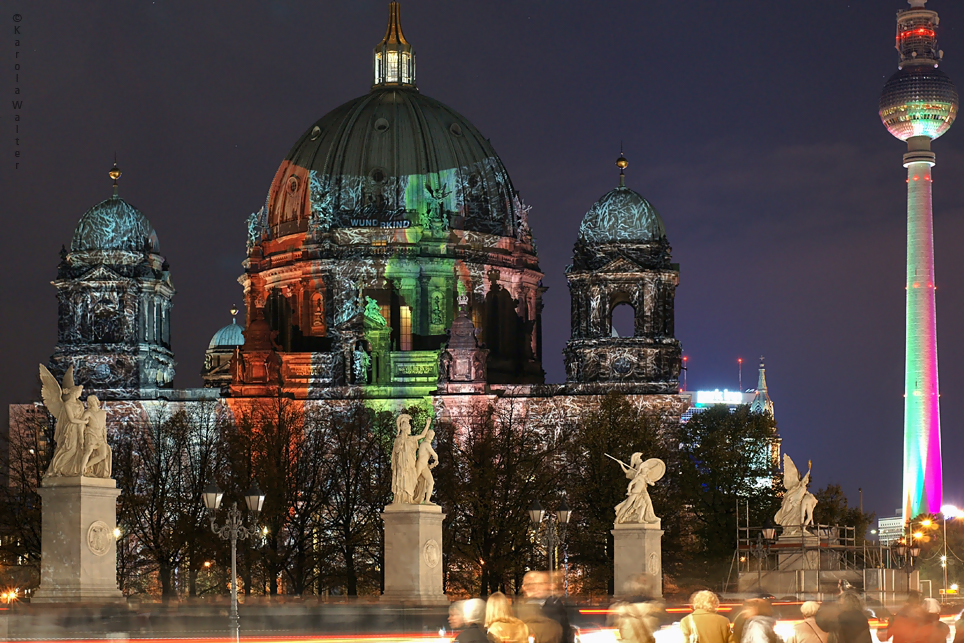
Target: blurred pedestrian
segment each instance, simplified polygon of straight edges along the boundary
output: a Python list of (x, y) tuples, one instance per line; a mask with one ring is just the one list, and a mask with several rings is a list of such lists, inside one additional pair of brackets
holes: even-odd
[(745, 624), (748, 619), (755, 615), (755, 603), (760, 599), (746, 599), (736, 615), (735, 615), (731, 630), (729, 641), (731, 643), (740, 643), (742, 639), (742, 635)]
[(772, 606), (768, 600), (762, 599), (754, 599), (753, 606), (754, 615), (748, 618), (744, 625), (741, 639), (741, 643), (783, 643), (775, 631), (776, 622), (773, 616)]
[(727, 643), (730, 635), (730, 624), (727, 618), (717, 613), (719, 606), (719, 597), (711, 591), (703, 590), (695, 593), (689, 598), (694, 611), (680, 620), (680, 627), (684, 637), (684, 643)]
[(564, 579), (561, 571), (547, 573), (548, 588), (549, 592), (543, 604), (543, 609), (546, 615), (560, 624), (562, 631), (562, 643), (574, 643), (574, 631), (569, 622), (563, 587)]
[(800, 609), (803, 620), (795, 625), (793, 633), (786, 643), (828, 643), (828, 633), (819, 627), (816, 622), (815, 616), (820, 607), (820, 603), (813, 601), (806, 601), (801, 605)]
[[(550, 595), (550, 585), (548, 573), (540, 571), (529, 571), (523, 578), (522, 590), (525, 598), (515, 607), (516, 616), (525, 623), (535, 643), (563, 643), (563, 632), (562, 625), (556, 620), (548, 615), (545, 609), (545, 604)], [(555, 607), (550, 604), (550, 609)]]
[(940, 620), (941, 607), (939, 602), (935, 599), (931, 598), (925, 598), (922, 605), (924, 612), (924, 618), (918, 639), (919, 643), (945, 643), (950, 635), (950, 630), (949, 626)]
[(463, 605), (464, 601), (455, 601), (450, 604), (448, 617), (449, 629), (454, 632), (460, 631), (464, 627), (463, 610)]
[(628, 643), (656, 643), (651, 627), (648, 622), (649, 612), (647, 603), (634, 603), (617, 602), (610, 608), (614, 614), (613, 623), (619, 634), (619, 639)]
[(953, 643), (964, 643), (964, 610), (957, 617), (955, 624), (955, 634), (954, 638)]
[(893, 643), (915, 643), (918, 638), (920, 628), (924, 625), (925, 615), (922, 603), (923, 598), (919, 591), (908, 591), (908, 596), (903, 606), (890, 618), (886, 627), (877, 629), (876, 635), (879, 642), (884, 642), (893, 639)]
[(836, 602), (824, 603), (818, 610), (814, 617), (818, 627), (833, 636), (834, 643), (872, 643), (868, 618), (862, 600), (853, 590), (847, 590), (841, 594)]
[(454, 640), (459, 643), (486, 643), (487, 639), (483, 624), (485, 618), (486, 604), (483, 600), (475, 598), (463, 601), (463, 614), (464, 628)]
[(493, 643), (528, 643), (529, 631), (525, 623), (514, 616), (507, 597), (501, 591), (490, 595), (486, 604), (484, 625), (487, 630), (488, 639)]

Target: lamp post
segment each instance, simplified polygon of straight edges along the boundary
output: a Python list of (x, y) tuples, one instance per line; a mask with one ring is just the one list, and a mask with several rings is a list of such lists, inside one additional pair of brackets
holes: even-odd
[(902, 566), (907, 575), (907, 591), (910, 592), (910, 583), (911, 575), (914, 569), (916, 560), (919, 556), (921, 551), (921, 547), (916, 541), (912, 540), (910, 546), (902, 540), (897, 540), (892, 546), (893, 551), (898, 558), (902, 558), (904, 562)]
[(944, 589), (941, 601), (943, 604), (946, 600), (948, 589), (948, 564), (949, 562), (947, 554), (947, 520), (964, 516), (964, 511), (953, 505), (948, 504), (941, 507), (941, 513), (943, 521), (943, 554), (941, 560), (943, 571), (943, 583)]
[(546, 512), (540, 503), (538, 499), (534, 500), (528, 510), (532, 528), (540, 542), (546, 547), (548, 564), (548, 570), (553, 571), (553, 551), (561, 544), (563, 548), (563, 575), (564, 593), (568, 596), (568, 586), (567, 569), (568, 563), (567, 552), (565, 547), (567, 528), (572, 512), (566, 501), (565, 496), (554, 513), (556, 520), (547, 520), (546, 528), (539, 537), (539, 528), (546, 516)]
[[(233, 503), (227, 514), (225, 525), (221, 526), (216, 525), (215, 512), (220, 506), (223, 493), (213, 481), (202, 493), (203, 501), (208, 514), (212, 531), (223, 540), (230, 540), (231, 546), (231, 603), (229, 617), (234, 641), (238, 643), (240, 626), (238, 613), (236, 555), (238, 539), (252, 538), (260, 533), (255, 524), (248, 528), (244, 524), (244, 516), (238, 508), (237, 503)], [(257, 516), (262, 508), (265, 497), (254, 481), (244, 497), (246, 505), (253, 522), (257, 520)]]
[(776, 528), (772, 525), (772, 521), (768, 520), (764, 527), (758, 532), (756, 540), (750, 544), (750, 550), (758, 560), (758, 586), (762, 591), (762, 560), (769, 555), (771, 546), (775, 541)]

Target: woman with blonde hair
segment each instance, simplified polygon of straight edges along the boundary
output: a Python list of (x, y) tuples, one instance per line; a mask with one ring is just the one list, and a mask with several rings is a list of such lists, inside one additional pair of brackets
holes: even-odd
[(487, 630), (489, 639), (495, 643), (528, 643), (529, 632), (525, 623), (519, 619), (514, 617), (511, 607), (506, 596), (499, 591), (490, 595), (486, 604), (484, 625)]
[(787, 643), (827, 643), (829, 635), (817, 625), (815, 617), (820, 607), (820, 603), (813, 601), (807, 601), (802, 604), (800, 608), (801, 614), (805, 619), (794, 626), (794, 631), (787, 641)]
[(683, 634), (685, 643), (697, 642), (704, 643), (727, 643), (730, 637), (730, 624), (727, 618), (717, 613), (719, 605), (719, 599), (716, 594), (710, 591), (704, 590), (694, 593), (690, 598), (690, 602), (693, 608), (693, 612), (682, 619), (680, 623), (680, 628)]

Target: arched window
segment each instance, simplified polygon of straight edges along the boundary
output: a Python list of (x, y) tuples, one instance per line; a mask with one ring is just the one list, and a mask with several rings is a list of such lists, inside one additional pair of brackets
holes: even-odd
[(633, 337), (635, 334), (635, 311), (632, 305), (628, 303), (619, 303), (612, 309), (610, 330), (613, 337)]

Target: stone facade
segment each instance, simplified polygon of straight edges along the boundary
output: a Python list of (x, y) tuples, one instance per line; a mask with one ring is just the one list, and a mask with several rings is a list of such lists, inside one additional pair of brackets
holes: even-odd
[(58, 341), (50, 361), (51, 370), (59, 379), (73, 363), (77, 380), (106, 399), (133, 399), (156, 396), (158, 390), (172, 388), (175, 368), (170, 335), (170, 315), (175, 292), (167, 263), (160, 254), (157, 236), (144, 214), (116, 196), (91, 208), (79, 221), (69, 250), (63, 248), (55, 286), (58, 300)]

